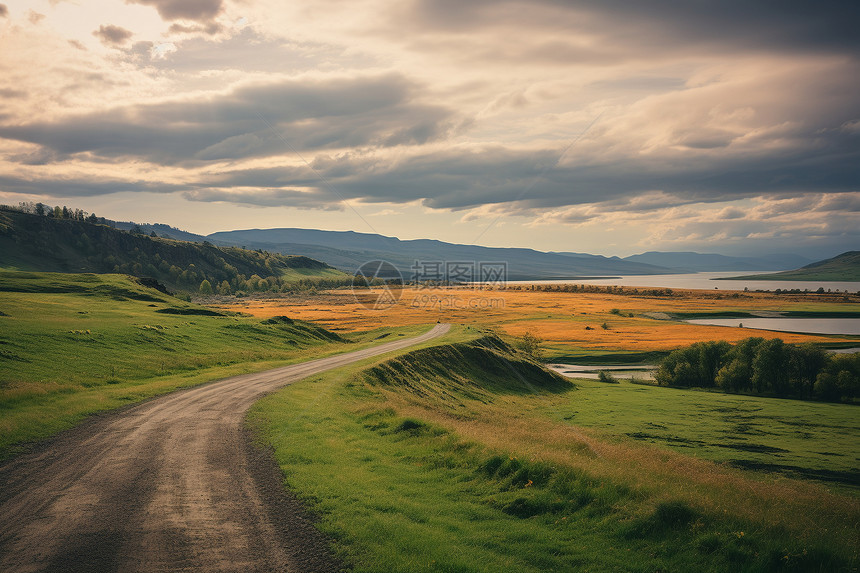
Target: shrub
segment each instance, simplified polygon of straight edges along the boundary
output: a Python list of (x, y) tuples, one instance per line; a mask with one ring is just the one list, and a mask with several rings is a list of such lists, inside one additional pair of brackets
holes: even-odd
[(598, 380), (601, 382), (618, 384), (620, 382), (609, 372), (601, 369), (598, 373)]

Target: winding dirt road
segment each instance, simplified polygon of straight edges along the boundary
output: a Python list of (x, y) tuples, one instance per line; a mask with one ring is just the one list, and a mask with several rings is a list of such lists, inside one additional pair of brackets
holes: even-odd
[(261, 396), (302, 378), (434, 338), (448, 332), (449, 325), (438, 324), (425, 335), (255, 374), (243, 375), (163, 396), (115, 414), (105, 415), (65, 433), (37, 452), (20, 456), (0, 466), (0, 571), (8, 573), (39, 571), (133, 572), (216, 571), (336, 571), (339, 565), (327, 554), (325, 542), (311, 525), (300, 504), (283, 491), (278, 468), (270, 458), (250, 445), (242, 425), (245, 411)]

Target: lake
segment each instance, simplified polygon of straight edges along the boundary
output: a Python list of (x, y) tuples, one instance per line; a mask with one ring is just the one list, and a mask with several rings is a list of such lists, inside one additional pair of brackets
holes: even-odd
[(508, 285), (523, 284), (578, 284), (683, 289), (728, 290), (742, 291), (746, 288), (751, 291), (760, 290), (773, 291), (777, 289), (786, 290), (796, 289), (814, 291), (820, 289), (842, 292), (847, 291), (853, 293), (860, 292), (860, 281), (781, 281), (759, 280), (713, 280), (718, 278), (756, 274), (766, 274), (770, 271), (723, 271), (721, 272), (707, 272), (660, 275), (628, 275), (605, 278), (581, 278), (550, 280), (508, 281)]
[(823, 334), (833, 334), (860, 335), (860, 319), (850, 318), (709, 318), (707, 319), (692, 319), (685, 321), (691, 324), (737, 327), (742, 323), (744, 328), (788, 332)]

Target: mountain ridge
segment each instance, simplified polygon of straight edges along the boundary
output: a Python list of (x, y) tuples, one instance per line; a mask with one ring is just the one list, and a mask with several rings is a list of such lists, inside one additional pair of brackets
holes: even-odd
[(288, 251), (309, 256), (327, 250), (329, 256), (323, 258), (331, 265), (351, 272), (370, 260), (384, 260), (396, 267), (406, 280), (432, 278), (415, 272), (416, 265), (458, 263), (475, 265), (476, 270), (480, 264), (503, 263), (507, 264), (507, 280), (573, 279), (588, 276), (604, 276), (658, 274), (667, 274), (674, 271), (659, 266), (594, 255), (579, 258), (525, 248), (490, 247), (449, 243), (433, 239), (416, 239), (404, 240), (394, 237), (351, 231), (328, 231), (291, 228), (251, 229), (218, 232), (207, 235), (207, 240), (220, 245), (242, 245), (279, 252)]

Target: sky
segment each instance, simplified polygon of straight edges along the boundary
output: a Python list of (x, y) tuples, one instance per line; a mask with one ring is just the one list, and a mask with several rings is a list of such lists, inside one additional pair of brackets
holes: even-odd
[(624, 256), (651, 250), (753, 255), (791, 252), (822, 259), (860, 246), (860, 4), (847, 1), (711, 0), (389, 0), (0, 0), (0, 204), (34, 201), (80, 208), (113, 219), (163, 223), (202, 234), (231, 229), (294, 227), (378, 233), (403, 239), (430, 238), (459, 243)]

